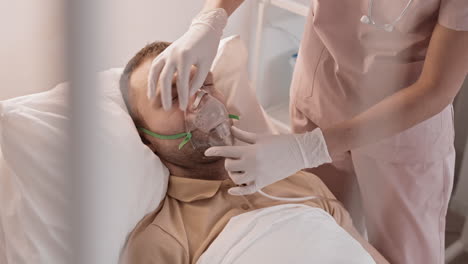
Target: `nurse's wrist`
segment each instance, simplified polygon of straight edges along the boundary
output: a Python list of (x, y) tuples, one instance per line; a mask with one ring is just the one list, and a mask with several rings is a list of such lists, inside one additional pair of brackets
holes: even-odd
[(228, 16), (229, 16), (245, 1), (243, 0), (206, 0), (204, 6), (202, 10), (203, 11), (211, 10), (217, 8), (222, 8), (226, 11)]
[(222, 35), (224, 29), (227, 23), (228, 17), (228, 15), (225, 9), (221, 8), (214, 8), (214, 9), (202, 11), (193, 19), (190, 27), (193, 27), (198, 25), (202, 25), (206, 26), (211, 29), (215, 32), (221, 35)]
[(297, 143), (298, 147), (298, 153), (300, 157), (294, 160), (301, 160), (302, 166), (301, 164), (300, 169), (305, 168), (314, 168), (319, 166), (323, 164), (332, 162), (332, 158), (330, 157), (322, 131), (320, 128), (317, 128), (312, 131), (301, 134), (291, 134)]
[(333, 128), (328, 128), (330, 129), (326, 129), (322, 130), (322, 131), (324, 138), (328, 151), (329, 154), (332, 159), (333, 160), (349, 150), (347, 146), (349, 145), (348, 142), (347, 138), (346, 133), (341, 133), (339, 129)]

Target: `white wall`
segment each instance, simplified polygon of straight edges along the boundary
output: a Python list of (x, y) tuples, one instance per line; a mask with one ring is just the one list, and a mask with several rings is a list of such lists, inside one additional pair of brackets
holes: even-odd
[(293, 69), (289, 62), (291, 55), (298, 51), (305, 23), (305, 18), (280, 9), (270, 5), (265, 12), (265, 27), (263, 33), (262, 47), (261, 52), (259, 74), (257, 82), (257, 95), (263, 107), (268, 108), (289, 101), (289, 94), (290, 84), (292, 79)]
[(458, 96), (455, 101), (454, 109), (455, 111), (455, 130), (456, 134), (455, 139), (455, 147), (457, 154), (456, 158), (457, 162), (456, 171), (456, 179), (457, 185), (454, 189), (454, 195), (451, 206), (459, 213), (468, 217), (468, 192), (465, 190), (468, 190), (468, 76)]
[[(204, 0), (173, 0), (169, 1), (163, 0), (143, 0), (135, 1), (121, 0), (117, 1), (107, 0), (112, 7), (103, 18), (104, 29), (106, 34), (105, 41), (109, 43), (109, 53), (110, 57), (103, 58), (102, 65), (102, 69), (118, 66), (123, 66), (128, 60), (132, 56), (147, 43), (157, 40), (174, 41), (186, 31), (192, 19), (200, 10), (203, 4)], [(225, 35), (236, 34), (241, 34), (248, 42), (248, 26), (244, 22), (249, 20), (248, 3), (232, 15), (229, 24), (225, 31)]]
[(0, 50), (0, 100), (43, 90), (48, 88), (60, 81), (65, 79), (65, 70), (62, 62), (64, 51), (62, 12), (62, 0), (44, 0), (38, 1), (16, 0), (14, 1), (0, 1), (0, 32), (2, 32)]
[[(2, 43), (0, 47), (0, 100), (49, 89), (59, 82), (66, 80), (66, 70), (63, 63), (64, 45), (63, 0), (44, 0), (38, 1), (16, 0), (14, 1), (1, 1), (0, 6), (0, 32), (2, 32)], [(108, 51), (103, 53), (100, 62), (99, 69), (103, 70), (112, 67), (123, 67), (128, 60), (132, 56), (147, 43), (157, 40), (173, 41), (183, 34), (189, 25), (191, 20), (199, 11), (203, 4), (204, 0), (105, 0), (106, 11), (102, 14), (102, 22), (99, 28)], [(255, 1), (246, 0), (243, 6), (233, 14), (224, 35), (239, 34), (248, 44), (249, 38), (250, 5)]]
[[(454, 109), (455, 117), (454, 115), (455, 127), (455, 147), (457, 155), (456, 158), (457, 163), (456, 170), (456, 175), (458, 174), (464, 155), (468, 155), (465, 151), (465, 147), (468, 142), (468, 75), (465, 80), (464, 84), (461, 89), (455, 100), (454, 105)], [(466, 169), (468, 173), (468, 164), (466, 164)], [(464, 176), (468, 178), (468, 175)], [(468, 203), (468, 201), (465, 202)]]

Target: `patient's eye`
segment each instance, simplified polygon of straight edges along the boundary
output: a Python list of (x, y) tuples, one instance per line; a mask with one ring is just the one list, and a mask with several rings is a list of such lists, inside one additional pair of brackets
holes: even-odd
[(174, 102), (178, 100), (178, 98), (177, 87), (175, 83), (173, 83), (171, 89), (172, 101)]
[(211, 93), (214, 89), (214, 88), (213, 84), (205, 84), (200, 88), (206, 91), (207, 92)]

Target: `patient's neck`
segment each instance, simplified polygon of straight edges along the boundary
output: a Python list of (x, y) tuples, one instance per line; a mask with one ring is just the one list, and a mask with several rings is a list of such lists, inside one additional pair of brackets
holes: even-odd
[(162, 162), (169, 168), (170, 174), (175, 176), (194, 179), (213, 180), (224, 180), (229, 178), (229, 176), (225, 169), (224, 164), (224, 159), (213, 163), (207, 164), (201, 164), (198, 166), (186, 167), (178, 165), (165, 161)]

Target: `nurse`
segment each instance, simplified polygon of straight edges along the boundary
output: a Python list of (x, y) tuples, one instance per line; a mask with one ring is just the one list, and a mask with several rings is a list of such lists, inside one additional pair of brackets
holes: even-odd
[[(308, 16), (291, 87), (290, 106), (293, 135), (257, 135), (233, 128), (234, 136), (248, 144), (240, 146), (214, 147), (207, 150), (205, 156), (226, 156), (226, 167), (235, 183), (247, 185), (230, 189), (232, 195), (248, 195), (299, 170), (308, 168), (322, 179), (340, 200), (348, 204), (356, 182), (362, 198), (362, 206), (370, 242), (392, 263), (412, 264), (443, 263), (445, 218), (453, 183), (454, 161), (452, 103), (468, 72), (468, 0), (315, 0)], [(186, 110), (189, 96), (201, 86), (210, 68), (228, 18), (243, 1), (239, 0), (206, 0), (203, 10), (196, 16), (187, 32), (153, 61), (149, 76), (148, 97), (161, 101), (166, 110), (172, 108), (171, 80), (176, 73), (180, 109)], [(197, 74), (189, 82), (189, 73), (192, 65), (197, 67)]]

